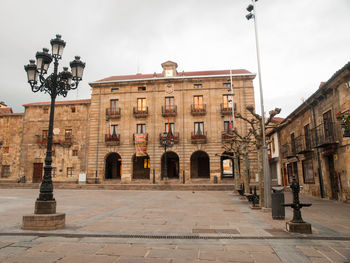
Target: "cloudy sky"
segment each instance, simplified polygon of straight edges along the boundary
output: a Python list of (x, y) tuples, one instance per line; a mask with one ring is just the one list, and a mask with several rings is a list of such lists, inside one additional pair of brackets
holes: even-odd
[[(90, 98), (91, 89), (87, 83), (113, 75), (161, 72), (161, 63), (170, 60), (177, 62), (179, 71), (194, 71), (244, 68), (256, 74), (257, 68), (253, 20), (247, 21), (245, 17), (250, 0), (117, 0), (21, 0), (1, 0), (0, 17), (1, 46), (0, 51), (0, 101), (4, 101), (17, 112), (23, 112), (23, 104), (31, 102), (50, 100), (47, 94), (34, 94), (27, 83), (26, 76), (23, 66), (43, 47), (51, 48), (49, 42), (58, 32), (67, 43), (60, 66), (68, 66), (74, 55), (80, 55), (86, 66), (84, 77), (79, 89), (70, 93), (66, 99)], [(273, 0), (258, 0), (257, 5), (265, 111), (278, 107), (282, 108), (281, 116), (285, 117), (318, 88), (320, 82), (328, 80), (333, 74), (350, 60), (350, 0), (295, 0), (291, 1)], [(257, 108), (260, 109), (258, 81), (254, 80)]]

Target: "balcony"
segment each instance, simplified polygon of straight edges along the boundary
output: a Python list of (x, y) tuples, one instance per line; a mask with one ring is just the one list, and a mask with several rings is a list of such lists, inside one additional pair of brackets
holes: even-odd
[(296, 137), (295, 140), (295, 145), (296, 153), (298, 154), (302, 154), (313, 151), (312, 150), (311, 143), (311, 139), (310, 137), (306, 137), (303, 135)]
[(119, 146), (120, 144), (120, 134), (112, 134), (114, 135), (109, 134), (105, 134), (105, 144), (108, 146)]
[[(146, 145), (148, 142), (148, 133), (143, 133), (141, 134), (145, 135)], [(135, 145), (135, 135), (137, 134), (133, 134), (133, 142)]]
[(133, 114), (135, 118), (146, 118), (148, 115), (148, 107), (145, 107), (141, 109), (136, 108), (138, 107), (133, 107)]
[[(179, 142), (179, 134), (180, 133), (176, 132), (172, 135), (169, 135), (167, 138), (168, 140), (173, 139), (174, 143), (174, 144), (178, 144)], [(163, 133), (160, 133), (159, 135), (159, 139), (161, 146), (162, 144), (162, 142), (164, 138), (162, 137)]]
[(121, 116), (121, 109), (119, 108), (115, 109), (107, 108), (106, 111), (106, 121), (108, 121), (110, 119), (119, 119)]
[(296, 149), (295, 144), (293, 148), (292, 144), (288, 143), (281, 146), (281, 152), (282, 158), (292, 158), (296, 156)]
[(327, 123), (323, 123), (312, 129), (312, 146), (316, 148), (322, 147), (326, 147), (338, 143), (338, 138), (339, 138), (337, 134), (335, 123), (331, 122)]
[[(73, 136), (62, 136), (54, 135), (53, 138), (52, 143), (60, 145), (64, 147), (70, 147), (73, 143)], [(44, 147), (47, 145), (47, 137), (39, 136), (41, 135), (36, 135), (37, 139), (37, 144), (39, 144), (39, 146)]]
[(227, 106), (229, 105), (225, 105), (222, 103), (221, 102), (220, 107), (221, 115), (232, 115), (232, 107)]
[(207, 133), (205, 132), (199, 134), (197, 133), (191, 132), (191, 143), (194, 144), (206, 144), (207, 142)]
[(224, 131), (221, 133), (221, 137), (222, 143), (226, 143), (224, 142), (228, 143), (233, 141), (234, 135), (232, 132), (228, 131)]
[(164, 107), (162, 106), (161, 108), (162, 112), (162, 116), (165, 117), (175, 117), (177, 114), (177, 106), (175, 105), (167, 105)]
[(206, 104), (196, 105), (198, 104), (192, 104), (191, 107), (191, 114), (194, 116), (202, 116), (206, 114)]

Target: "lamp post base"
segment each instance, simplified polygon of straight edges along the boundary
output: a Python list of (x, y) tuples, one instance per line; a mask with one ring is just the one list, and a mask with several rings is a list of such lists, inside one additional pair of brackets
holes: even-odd
[(311, 225), (310, 223), (303, 222), (305, 223), (296, 223), (289, 221), (291, 222), (286, 222), (286, 230), (289, 232), (299, 233), (306, 234), (312, 234), (312, 230)]
[(35, 205), (35, 209), (34, 214), (55, 214), (56, 212), (56, 201), (54, 200), (46, 201), (36, 200)]
[(36, 214), (24, 215), (23, 218), (22, 225), (22, 229), (27, 230), (54, 230), (62, 228), (66, 227), (65, 226), (65, 213), (57, 213), (53, 214)]

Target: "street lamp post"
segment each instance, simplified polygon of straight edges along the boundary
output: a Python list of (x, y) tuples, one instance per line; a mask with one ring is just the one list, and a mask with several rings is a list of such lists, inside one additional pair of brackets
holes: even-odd
[[(82, 79), (83, 72), (86, 65), (80, 59), (80, 57), (76, 56), (74, 61), (70, 62), (71, 72), (69, 71), (67, 67), (63, 67), (63, 71), (58, 73), (59, 60), (61, 59), (66, 42), (62, 40), (60, 35), (56, 35), (56, 38), (50, 41), (52, 48), (51, 54), (48, 53), (48, 49), (44, 48), (42, 52), (36, 52), (36, 65), (34, 60), (30, 60), (30, 64), (24, 66), (26, 73), (27, 71), (28, 82), (30, 85), (33, 92), (44, 92), (49, 94), (51, 98), (50, 112), (46, 154), (44, 170), (44, 176), (40, 188), (40, 194), (36, 201), (34, 215), (47, 214), (56, 214), (56, 202), (53, 195), (53, 186), (51, 173), (52, 171), (52, 145), (53, 135), (54, 113), (56, 97), (60, 95), (66, 97), (69, 90), (73, 90), (77, 88), (79, 83)], [(52, 61), (54, 61), (54, 68), (53, 73), (44, 78)], [(27, 220), (24, 215), (22, 228), (30, 229)]]
[(174, 139), (169, 137), (171, 134), (172, 133), (164, 132), (163, 131), (162, 138), (162, 147), (164, 147), (164, 179), (166, 180), (168, 179), (167, 168), (167, 158), (166, 154), (167, 152), (167, 148), (171, 148), (172, 147), (174, 143)]
[(264, 206), (267, 208), (271, 208), (271, 181), (269, 168), (268, 157), (267, 147), (266, 143), (265, 122), (265, 117), (263, 97), (263, 93), (261, 75), (260, 57), (258, 36), (256, 7), (255, 2), (258, 0), (252, 0), (252, 4), (247, 7), (248, 15), (246, 15), (247, 20), (254, 19), (255, 36), (256, 44), (256, 48), (258, 68), (259, 85), (260, 93), (261, 114), (262, 120), (261, 128), (262, 130), (262, 137), (263, 142), (262, 149), (263, 166), (264, 176)]

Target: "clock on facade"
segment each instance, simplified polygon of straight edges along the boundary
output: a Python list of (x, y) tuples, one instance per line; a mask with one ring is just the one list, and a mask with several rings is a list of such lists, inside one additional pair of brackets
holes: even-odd
[(169, 69), (165, 70), (165, 75), (166, 77), (170, 77), (173, 76), (173, 71), (174, 70)]

